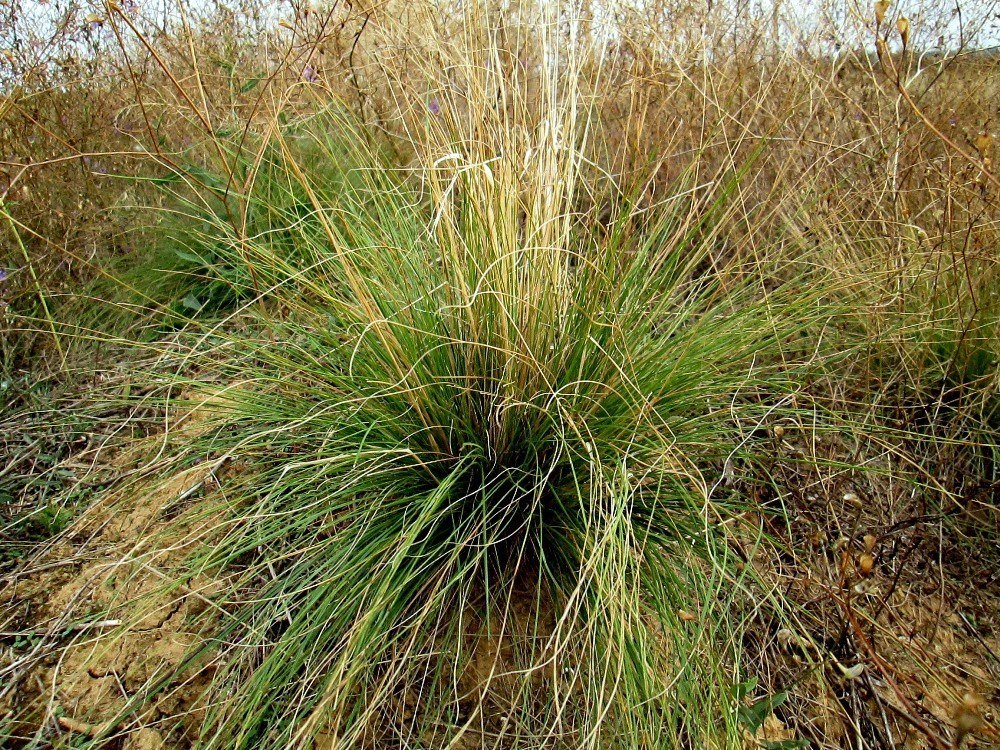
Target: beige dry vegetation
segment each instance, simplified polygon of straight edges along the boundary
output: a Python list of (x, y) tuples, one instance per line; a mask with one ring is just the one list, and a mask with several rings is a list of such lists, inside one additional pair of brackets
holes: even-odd
[[(673, 201), (695, 203), (730, 171), (749, 164), (716, 224), (696, 228), (706, 253), (695, 273), (717, 273), (725, 286), (756, 278), (765, 296), (780, 285), (799, 283), (806, 297), (822, 271), (834, 271), (853, 308), (823, 331), (822, 345), (845, 350), (833, 369), (818, 368), (758, 424), (733, 419), (742, 444), (752, 442), (760, 463), (734, 480), (727, 464), (712, 467), (743, 505), (728, 519), (733, 544), (764, 589), (757, 606), (733, 604), (744, 631), (733, 661), (757, 682), (734, 705), (784, 693), (784, 700), (728, 746), (861, 748), (988, 747), (1000, 745), (1000, 510), (1000, 371), (1000, 217), (996, 166), (1000, 55), (966, 49), (944, 55), (902, 43), (898, 9), (862, 9), (851, 22), (871, 50), (821, 45), (822, 20), (807, 44), (793, 44), (775, 20), (687, 2), (566, 6), (560, 24), (544, 25), (552, 10), (530, 3), (464, 4), (410, 2), (261, 5), (208, 5), (162, 21), (125, 2), (88, 10), (71, 3), (49, 41), (20, 34), (0, 62), (0, 348), (0, 642), (0, 735), (3, 747), (191, 747), (204, 740), (206, 705), (224, 698), (212, 681), (219, 664), (210, 660), (172, 674), (224, 612), (213, 598), (224, 582), (206, 576), (170, 584), (186, 555), (211, 536), (224, 488), (247, 470), (239, 461), (184, 454), (201, 433), (190, 408), (230, 382), (200, 369), (210, 383), (180, 406), (151, 388), (181, 366), (193, 341), (180, 335), (155, 366), (146, 354), (174, 333), (154, 315), (183, 303), (185, 293), (117, 298), (106, 278), (159, 273), (152, 240), (175, 211), (158, 183), (177, 169), (196, 195), (201, 174), (224, 175), (233, 194), (247, 195), (258, 172), (240, 170), (228, 147), (245, 143), (248, 162), (260, 166), (266, 143), (331, 105), (347, 112), (389, 161), (409, 174), (443, 162), (460, 146), (467, 165), (493, 164), (488, 187), (518, 191), (544, 220), (543, 200), (566, 201), (599, 233), (613, 234), (615, 201), (631, 196), (638, 216)], [(461, 613), (469, 658), (451, 677), (464, 711), (484, 717), (451, 735), (451, 747), (522, 747), (502, 738), (525, 686), (510, 676), (538, 670), (526, 642), (557, 633), (558, 609), (537, 614), (538, 590), (515, 587), (508, 602), (509, 630), (498, 637), (471, 610)], [(522, 173), (499, 155), (526, 156), (538, 143), (559, 144), (552, 113), (565, 103), (545, 73), (557, 48), (577, 75), (574, 106), (588, 113), (586, 149), (572, 171), (553, 148), (548, 169)], [(357, 747), (405, 747), (425, 697), (401, 688), (376, 707)], [(339, 747), (336, 731), (312, 715), (296, 747)], [(538, 221), (539, 244), (558, 245), (567, 233), (559, 222)], [(104, 332), (102, 295), (131, 312)], [(693, 605), (679, 615), (682, 628), (711, 630)], [(550, 691), (562, 673), (538, 671), (533, 689)], [(434, 201), (447, 199), (448, 179), (426, 179)], [(15, 3), (6, 23), (24, 25), (32, 6)], [(289, 310), (262, 304), (279, 333)], [(135, 699), (156, 684), (162, 692), (136, 708)], [(831, 414), (851, 414), (832, 428), (821, 423)], [(534, 174), (559, 175), (548, 185), (530, 182)]]

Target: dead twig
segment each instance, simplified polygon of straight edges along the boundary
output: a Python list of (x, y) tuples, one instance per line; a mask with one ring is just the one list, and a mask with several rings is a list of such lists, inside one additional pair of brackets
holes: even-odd
[(112, 722), (107, 722), (103, 724), (93, 724), (75, 719), (67, 716), (60, 716), (56, 718), (60, 727), (68, 731), (85, 735), (92, 738), (98, 738), (104, 736), (112, 730), (121, 729), (121, 725), (117, 725)]

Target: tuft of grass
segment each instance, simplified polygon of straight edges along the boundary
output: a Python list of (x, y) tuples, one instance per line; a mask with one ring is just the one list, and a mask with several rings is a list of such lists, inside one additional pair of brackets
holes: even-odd
[[(485, 119), (471, 134), (458, 128), (465, 108), (427, 124), (422, 143), (447, 145), (447, 152), (400, 169), (372, 144), (375, 135), (333, 108), (274, 135), (260, 150), (275, 156), (246, 180), (237, 216), (269, 216), (268, 229), (247, 234), (250, 222), (194, 217), (221, 264), (237, 269), (257, 295), (240, 311), (238, 333), (221, 326), (205, 328), (203, 350), (190, 356), (210, 388), (185, 380), (193, 396), (208, 402), (214, 428), (196, 439), (195, 454), (238, 464), (221, 484), (217, 502), (194, 511), (201, 547), (181, 579), (209, 573), (227, 582), (200, 646), (183, 668), (212, 665), (216, 672), (201, 740), (209, 747), (376, 746), (643, 747), (742, 746), (740, 627), (750, 569), (735, 530), (749, 502), (724, 489), (737, 462), (756, 458), (743, 428), (765, 424), (776, 405), (787, 405), (816, 361), (809, 333), (839, 304), (829, 282), (762, 285), (752, 266), (723, 270), (709, 260), (743, 173), (732, 168), (676, 186), (672, 200), (641, 206), (638, 191), (607, 178), (612, 204), (580, 212), (577, 185), (593, 168), (581, 157), (590, 113), (579, 98), (579, 68), (554, 56), (542, 72), (544, 99), (531, 105), (533, 129), (516, 127), (487, 102), (495, 87), (515, 101), (519, 84), (504, 77), (502, 60), (489, 73), (471, 69), (465, 90)], [(350, 176), (332, 186), (316, 177), (329, 171)]]
[[(89, 72), (49, 60), (3, 102), (0, 143), (12, 144), (0, 178), (10, 228), (3, 340), (3, 382), (34, 383), (49, 341), (60, 349), (47, 367), (87, 375), (134, 347), (166, 350), (157, 370), (133, 374), (135, 394), (148, 405), (164, 367), (177, 365), (163, 410), (161, 452), (177, 449), (173, 467), (210, 463), (209, 477), (162, 512), (171, 516), (218, 477), (222, 484), (180, 522), (197, 548), (171, 588), (207, 575), (222, 589), (200, 625), (204, 641), (179, 670), (215, 673), (198, 739), (209, 747), (742, 747), (789, 695), (781, 721), (819, 742), (810, 692), (817, 682), (889, 726), (876, 692), (757, 658), (748, 644), (800, 619), (822, 666), (868, 645), (847, 609), (893, 560), (874, 546), (938, 509), (957, 518), (947, 537), (989, 549), (997, 473), (996, 278), (991, 161), (991, 57), (956, 53), (867, 55), (868, 18), (853, 19), (858, 47), (830, 53), (825, 29), (778, 28), (787, 10), (763, 20), (741, 11), (731, 24), (691, 2), (668, 14), (620, 6), (596, 19), (558, 4), (409, 3), (376, 8), (304, 5), (259, 35), (227, 8), (181, 28), (114, 4), (83, 33), (94, 39)], [(1, 441), (14, 458), (0, 470), (3, 533), (27, 551), (62, 528), (90, 495), (68, 468), (79, 429), (45, 424), (62, 406), (56, 401), (4, 423), (50, 436)], [(764, 606), (760, 526), (776, 536), (773, 570), (815, 582), (809, 557), (820, 561), (822, 594)], [(112, 227), (156, 185), (170, 194), (163, 221), (128, 250)], [(207, 433), (168, 418), (182, 389), (211, 416)], [(814, 400), (849, 410), (838, 434), (799, 407)], [(106, 414), (89, 397), (82, 408), (124, 428), (138, 419), (116, 399)], [(261, 29), (277, 20), (248, 1), (239, 11)], [(857, 481), (870, 485), (865, 508), (844, 510)], [(868, 611), (874, 627), (902, 577), (895, 575), (882, 603)], [(850, 550), (869, 557), (859, 580), (847, 568)], [(827, 526), (836, 539), (839, 567), (824, 559)], [(177, 673), (134, 698), (152, 703)], [(175, 527), (153, 555), (180, 548)], [(816, 517), (816, 533), (802, 543), (802, 518)], [(837, 315), (853, 299), (860, 315)], [(834, 286), (822, 268), (850, 280)]]

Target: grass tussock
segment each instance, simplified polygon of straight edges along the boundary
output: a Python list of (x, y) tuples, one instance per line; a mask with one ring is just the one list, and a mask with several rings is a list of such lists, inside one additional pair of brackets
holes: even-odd
[[(780, 285), (762, 296), (753, 273), (718, 274), (703, 266), (742, 175), (731, 167), (703, 186), (678, 185), (674, 200), (639, 209), (630, 190), (583, 159), (592, 114), (581, 97), (582, 65), (561, 60), (544, 36), (537, 42), (553, 59), (522, 81), (491, 45), (459, 50), (458, 62), (481, 54), (493, 67), (467, 67), (453, 97), (428, 108), (420, 135), (432, 160), (395, 169), (365, 144), (371, 137), (334, 107), (259, 145), (258, 166), (239, 210), (259, 232), (237, 232), (216, 214), (197, 214), (219, 268), (241, 269), (238, 296), (257, 295), (248, 310), (256, 336), (211, 330), (210, 366), (227, 384), (220, 393), (205, 393), (222, 413), (199, 452), (238, 457), (248, 465), (226, 491), (225, 520), (205, 536), (211, 552), (196, 557), (191, 575), (238, 570), (230, 595), (237, 615), (212, 636), (222, 645), (269, 639), (267, 654), (223, 645), (216, 682), (230, 697), (210, 713), (205, 735), (221, 746), (299, 744), (330, 733), (344, 746), (385, 741), (438, 747), (465, 735), (512, 746), (703, 743), (739, 740), (737, 718), (728, 707), (740, 670), (730, 646), (740, 636), (721, 614), (744, 596), (724, 521), (731, 516), (704, 473), (749, 454), (739, 428), (766, 420), (767, 409), (787, 399), (814, 354), (799, 338), (828, 315), (837, 298), (819, 280), (813, 293)], [(581, 211), (578, 190), (589, 179), (611, 197), (604, 205)], [(481, 115), (470, 138), (461, 127), (469, 109)], [(500, 643), (485, 675), (482, 643)], [(702, 629), (686, 624), (680, 613), (696, 612)], [(528, 86), (544, 91), (526, 107)], [(256, 582), (268, 570), (277, 570), (263, 589)], [(392, 705), (417, 695), (403, 714)]]
[[(857, 50), (832, 49), (781, 14), (712, 27), (703, 9), (520, 3), (463, 7), (421, 2), (372, 7), (298, 6), (279, 20), (252, 6), (160, 20), (124, 4), (84, 20), (90, 78), (23, 61), (18, 88), (5, 93), (0, 143), (25, 143), (40, 155), (6, 162), (1, 209), (12, 239), (4, 276), (3, 388), (13, 459), (0, 473), (4, 538), (32, 533), (1, 559), (24, 609), (0, 610), (15, 640), (0, 668), (24, 693), (0, 692), (0, 730), (22, 746), (156, 742), (211, 748), (467, 748), (892, 747), (901, 735), (939, 748), (997, 734), (981, 704), (998, 686), (991, 664), (956, 676), (928, 654), (948, 603), (972, 650), (995, 657), (989, 607), (959, 584), (958, 569), (987, 586), (997, 530), (998, 322), (995, 191), (988, 100), (997, 87), (992, 57), (919, 50), (930, 31), (881, 6), (857, 27)], [(942, 582), (937, 620), (912, 613), (922, 565)], [(67, 168), (87, 167), (75, 212), (39, 210), (69, 201)], [(82, 564), (88, 581), (67, 597), (52, 569)], [(81, 114), (32, 142), (25, 130), (70, 113)], [(155, 480), (168, 497), (145, 509), (133, 503)], [(103, 156), (90, 142), (113, 110)]]

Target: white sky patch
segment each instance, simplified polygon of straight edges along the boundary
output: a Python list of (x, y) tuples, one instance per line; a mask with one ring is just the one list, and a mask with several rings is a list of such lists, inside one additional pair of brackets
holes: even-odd
[[(874, 2), (825, 0), (595, 0), (586, 4), (596, 36), (601, 35), (611, 44), (616, 38), (616, 19), (634, 13), (662, 30), (664, 45), (698, 44), (711, 53), (718, 40), (753, 33), (788, 53), (834, 54), (845, 50), (874, 50)], [(71, 55), (84, 58), (118, 44), (110, 26), (104, 22), (107, 12), (104, 3), (91, 0), (5, 0), (0, 10), (0, 86), (15, 84), (19, 70)], [(1000, 0), (900, 0), (891, 4), (882, 28), (889, 31), (890, 44), (899, 44), (894, 25), (898, 16), (907, 16), (911, 30), (911, 47), (919, 50), (1000, 49)], [(279, 19), (295, 17), (295, 6), (303, 7), (307, 0), (269, 2), (249, 0), (109, 0), (129, 14), (146, 34), (169, 31), (186, 17), (191, 22), (223, 13), (245, 27), (250, 38), (266, 29), (276, 29)], [(548, 6), (570, 16), (580, 3), (563, 3), (561, 8), (553, 2)], [(330, 0), (314, 0), (313, 6), (320, 11)]]

